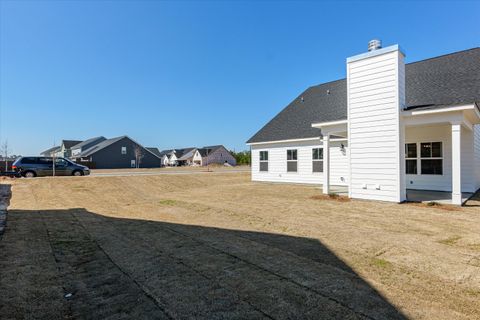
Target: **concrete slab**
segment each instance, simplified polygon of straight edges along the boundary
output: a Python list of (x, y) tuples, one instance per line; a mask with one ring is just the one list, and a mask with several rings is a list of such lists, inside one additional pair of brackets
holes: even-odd
[[(415, 202), (435, 202), (443, 204), (452, 204), (452, 193), (450, 192), (435, 191), (419, 190), (415, 190), (407, 189), (407, 200)], [(462, 193), (462, 203), (465, 203), (474, 193)]]

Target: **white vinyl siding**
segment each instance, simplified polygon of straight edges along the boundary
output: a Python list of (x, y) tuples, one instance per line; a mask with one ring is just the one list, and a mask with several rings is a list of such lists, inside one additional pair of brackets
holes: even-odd
[(402, 157), (404, 145), (401, 141), (401, 135), (399, 113), (404, 100), (404, 70), (403, 55), (398, 51), (393, 51), (347, 63), (348, 103), (350, 163), (350, 196), (354, 198), (369, 199), (399, 202), (403, 200), (401, 191), (402, 185), (400, 178), (404, 171), (404, 165), (399, 163)]
[(475, 181), (474, 185), (475, 185), (474, 189), (478, 190), (480, 187), (480, 125), (475, 125), (474, 128), (474, 173)]
[[(252, 181), (280, 182), (314, 184), (322, 185), (323, 180), (323, 173), (319, 172), (313, 172), (312, 155), (313, 148), (323, 148), (319, 139), (317, 143), (316, 141), (265, 144), (252, 146)], [(331, 174), (330, 179), (332, 185), (347, 185), (348, 165), (346, 152), (340, 151), (340, 142), (331, 142), (330, 155)], [(287, 172), (287, 149), (297, 149), (297, 172)], [(268, 151), (268, 172), (261, 172), (259, 167), (260, 163), (260, 151)], [(346, 145), (345, 149), (349, 149)]]

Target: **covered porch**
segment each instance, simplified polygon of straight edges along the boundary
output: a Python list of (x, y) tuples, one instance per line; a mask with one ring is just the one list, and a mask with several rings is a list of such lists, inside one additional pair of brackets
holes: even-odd
[[(400, 202), (404, 200), (418, 202), (436, 202), (446, 204), (463, 205), (480, 187), (480, 168), (478, 164), (478, 153), (476, 156), (475, 144), (480, 145), (480, 130), (474, 126), (480, 123), (480, 114), (477, 104), (472, 105), (437, 107), (427, 106), (413, 108), (400, 111), (399, 128), (399, 161), (396, 165), (400, 171), (399, 185), (396, 189), (400, 194)], [(331, 160), (329, 156), (329, 147), (332, 136), (342, 137), (349, 141), (348, 132), (348, 120), (312, 124), (312, 127), (322, 129), (324, 152), (322, 189), (325, 194), (334, 192), (330, 179)], [(380, 184), (367, 187), (381, 191), (384, 187)], [(348, 181), (350, 188), (352, 181)]]
[(422, 202), (435, 202), (446, 204), (462, 205), (478, 190), (478, 174), (476, 166), (475, 145), (476, 133), (474, 125), (480, 123), (480, 114), (476, 105), (447, 107), (442, 108), (422, 107), (403, 111), (401, 123), (404, 129), (404, 142), (405, 146), (404, 161), (404, 175), (407, 201)]

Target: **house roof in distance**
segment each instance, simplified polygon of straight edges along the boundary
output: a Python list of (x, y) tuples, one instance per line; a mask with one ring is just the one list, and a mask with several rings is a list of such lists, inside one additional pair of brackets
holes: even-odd
[(106, 138), (102, 136), (97, 136), (99, 137), (94, 137), (83, 141), (73, 146), (72, 145), (72, 149), (74, 149), (83, 148), (83, 147), (88, 145), (92, 143), (99, 142), (106, 140), (107, 140)]
[(161, 157), (163, 156), (160, 153), (159, 149), (155, 147), (147, 147), (144, 149), (146, 149), (155, 155), (160, 158)]
[(69, 149), (74, 146), (82, 142), (83, 141), (73, 140), (62, 140), (62, 145), (64, 145), (66, 149)]
[(202, 157), (204, 157), (210, 154), (220, 148), (225, 147), (222, 145), (216, 145), (212, 146), (206, 146), (198, 149), (198, 150)]
[(78, 155), (75, 157), (87, 157), (100, 150), (105, 148), (114, 143), (121, 140), (128, 136), (118, 136), (120, 137), (110, 138), (112, 139), (107, 139), (83, 151)]
[[(427, 107), (432, 109), (455, 105), (480, 103), (480, 48), (474, 48), (407, 64), (405, 68), (405, 76), (406, 108), (411, 109), (423, 107)], [(347, 119), (347, 87), (346, 78), (310, 87), (297, 97), (252, 137), (246, 143), (263, 142), (321, 137), (321, 130), (311, 127), (311, 123), (327, 122)]]
[(53, 147), (48, 149), (40, 153), (41, 155), (45, 155), (45, 154), (49, 155), (53, 152), (55, 152), (61, 149), (61, 147), (59, 146), (55, 146)]

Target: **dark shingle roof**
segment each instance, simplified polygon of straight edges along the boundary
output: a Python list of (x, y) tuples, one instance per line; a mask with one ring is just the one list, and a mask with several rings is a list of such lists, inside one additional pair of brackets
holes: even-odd
[(87, 157), (102, 149), (103, 149), (108, 146), (127, 137), (128, 136), (121, 136), (115, 138), (107, 139), (83, 151), (78, 155), (75, 157)]
[(62, 148), (59, 146), (55, 146), (53, 147), (48, 149), (40, 153), (42, 155), (49, 156), (54, 152), (58, 151)]
[(87, 146), (88, 147), (89, 145), (98, 143), (102, 141), (107, 140), (105, 137), (101, 136), (97, 137), (96, 137), (88, 139), (73, 146), (72, 145), (72, 149), (77, 149), (82, 148)]
[[(406, 104), (409, 109), (415, 108), (419, 106), (424, 107), (435, 108), (447, 105), (455, 105), (480, 102), (480, 48), (471, 49), (433, 58), (412, 63), (406, 64)], [(346, 78), (310, 87), (301, 94), (251, 138), (246, 143), (319, 137), (321, 137), (321, 130), (310, 127), (312, 123), (325, 122), (347, 119), (347, 89)]]
[(148, 147), (144, 148), (146, 149), (158, 157), (160, 158), (163, 156), (160, 153), (159, 149), (155, 147)]
[(74, 146), (82, 142), (83, 141), (71, 140), (62, 140), (62, 144), (64, 145), (66, 149), (69, 149)]
[(222, 145), (217, 145), (213, 146), (206, 146), (202, 148), (198, 149), (199, 152), (202, 157), (204, 157), (222, 147), (224, 146)]

